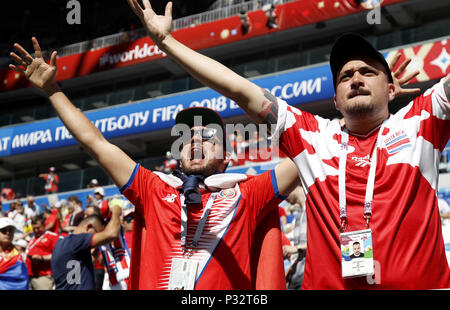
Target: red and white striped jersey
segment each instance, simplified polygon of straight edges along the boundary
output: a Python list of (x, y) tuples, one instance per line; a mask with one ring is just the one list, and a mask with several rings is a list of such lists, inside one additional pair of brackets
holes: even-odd
[[(339, 155), (341, 143), (341, 127), (338, 120), (328, 120), (297, 109), (279, 100), (279, 118), (274, 138), (279, 137), (279, 146), (297, 165), (302, 183), (307, 193), (307, 252), (303, 289), (370, 289), (374, 288), (423, 289), (450, 287), (450, 272), (446, 259), (437, 200), (438, 168), (440, 155), (450, 136), (450, 105), (440, 82), (393, 115), (385, 122), (381, 144), (377, 151), (377, 161), (373, 202), (373, 214), (370, 224), (373, 234), (373, 252), (375, 264), (375, 280), (363, 278), (342, 279), (341, 271), (339, 193), (338, 186)], [(347, 218), (350, 229), (361, 229), (365, 227), (363, 212), (366, 187), (372, 155), (380, 128), (376, 128), (365, 136), (350, 133), (346, 173)]]

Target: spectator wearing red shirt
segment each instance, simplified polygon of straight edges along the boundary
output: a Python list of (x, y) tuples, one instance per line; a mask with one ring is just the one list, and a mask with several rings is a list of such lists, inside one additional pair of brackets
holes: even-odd
[(30, 289), (37, 290), (53, 290), (54, 281), (52, 276), (51, 265), (52, 251), (58, 240), (59, 235), (55, 233), (45, 230), (45, 219), (41, 216), (37, 216), (32, 219), (32, 221), (34, 236), (28, 244), (26, 249), (27, 255), (27, 261), (26, 261), (29, 277)]
[(13, 200), (15, 197), (15, 193), (13, 189), (9, 188), (2, 188), (1, 194), (1, 198), (2, 202), (7, 202), (5, 201)]
[(60, 233), (60, 216), (58, 208), (56, 208), (56, 203), (53, 208), (49, 210), (48, 209), (44, 212), (47, 214), (45, 220), (45, 230), (48, 231), (58, 234)]
[(50, 167), (49, 169), (49, 173), (47, 174), (48, 173), (39, 174), (39, 177), (43, 178), (46, 182), (45, 186), (44, 187), (46, 193), (54, 193), (58, 192), (59, 177), (58, 176), (55, 172), (55, 167)]
[(66, 233), (71, 233), (76, 227), (82, 221), (85, 216), (85, 214), (81, 206), (82, 204), (81, 200), (76, 195), (72, 195), (67, 198), (68, 214), (67, 214), (62, 222), (62, 231)]

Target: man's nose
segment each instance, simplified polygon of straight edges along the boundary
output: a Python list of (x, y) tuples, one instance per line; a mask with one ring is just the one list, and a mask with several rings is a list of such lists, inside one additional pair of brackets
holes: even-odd
[(364, 85), (363, 78), (362, 80), (362, 76), (357, 70), (353, 75), (351, 79), (351, 87), (354, 88), (358, 88), (363, 85)]
[(201, 132), (197, 130), (198, 131), (194, 131), (194, 133), (191, 138), (191, 142), (201, 142), (202, 140)]

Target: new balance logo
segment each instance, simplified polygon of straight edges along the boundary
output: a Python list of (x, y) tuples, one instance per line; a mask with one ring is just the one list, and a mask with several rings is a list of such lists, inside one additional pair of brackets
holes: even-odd
[(356, 162), (355, 166), (360, 167), (364, 167), (371, 164), (370, 160), (369, 155), (367, 155), (363, 157), (351, 157), (352, 161), (356, 161), (357, 163)]
[(164, 198), (161, 199), (171, 203), (175, 202), (175, 200), (177, 196), (176, 194), (169, 194)]

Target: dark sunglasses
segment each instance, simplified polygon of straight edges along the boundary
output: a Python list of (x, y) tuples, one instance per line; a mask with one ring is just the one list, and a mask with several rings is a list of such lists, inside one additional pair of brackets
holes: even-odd
[[(203, 141), (212, 139), (216, 134), (217, 132), (218, 131), (214, 128), (203, 128), (199, 129), (191, 129), (190, 132), (189, 140), (191, 140), (194, 136), (198, 134), (201, 138)], [(181, 132), (180, 135), (184, 139), (186, 139), (187, 138), (183, 136)]]
[(131, 222), (133, 220), (133, 216), (126, 216), (125, 218), (124, 216), (124, 221), (127, 222)]
[(10, 226), (6, 227), (5, 227), (1, 229), (0, 228), (0, 232), (3, 234), (7, 234), (9, 233), (13, 234), (15, 230), (15, 228)]

